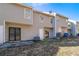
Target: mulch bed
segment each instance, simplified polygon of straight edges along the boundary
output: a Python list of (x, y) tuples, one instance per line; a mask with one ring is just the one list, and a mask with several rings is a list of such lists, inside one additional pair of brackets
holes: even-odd
[(56, 42), (45, 40), (47, 41), (43, 41), (37, 42), (31, 45), (23, 46), (11, 48), (0, 48), (0, 56), (56, 56), (60, 48), (60, 47), (65, 46), (63, 47), (68, 46), (75, 46), (73, 45), (78, 46), (79, 43), (77, 42), (66, 42), (68, 41), (64, 42)]
[(48, 45), (42, 44), (38, 42), (39, 43), (32, 44), (34, 45), (24, 46), (12, 48), (4, 48), (0, 49), (0, 55), (3, 56), (47, 56), (56, 55), (57, 51), (58, 51), (58, 47), (56, 46), (51, 45), (53, 44), (46, 44)]

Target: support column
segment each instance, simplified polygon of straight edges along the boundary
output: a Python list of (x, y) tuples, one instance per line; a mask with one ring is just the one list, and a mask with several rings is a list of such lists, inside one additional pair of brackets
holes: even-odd
[(54, 17), (53, 22), (52, 26), (53, 24), (53, 37), (56, 37), (56, 17)]
[(1, 24), (0, 29), (0, 43), (1, 45), (4, 41), (4, 33), (3, 35), (4, 31), (4, 28)]

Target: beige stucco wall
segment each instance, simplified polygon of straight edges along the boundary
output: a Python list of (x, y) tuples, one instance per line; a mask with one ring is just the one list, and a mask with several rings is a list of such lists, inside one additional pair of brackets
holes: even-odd
[(53, 26), (51, 22), (51, 19), (55, 18), (53, 17), (55, 16), (51, 15), (38, 11), (35, 11), (33, 12), (39, 15), (36, 17), (38, 19), (40, 28), (43, 27), (52, 28)]
[[(8, 27), (12, 26), (12, 27), (20, 27), (22, 32), (22, 35), (21, 36), (22, 36), (21, 38), (22, 38), (22, 40), (25, 40), (26, 39), (27, 40), (27, 39), (32, 39), (33, 38), (33, 34), (34, 34), (32, 30), (34, 29), (32, 27), (29, 27), (33, 25), (33, 11), (32, 8), (29, 7), (24, 7), (17, 4), (4, 3), (0, 4), (0, 26), (2, 26), (3, 27), (3, 39), (0, 39), (3, 40), (5, 42), (5, 41), (8, 41)], [(23, 14), (25, 13), (25, 10), (28, 11), (30, 10), (32, 12), (30, 16), (30, 20), (29, 19), (27, 19), (27, 17), (26, 18), (24, 16), (27, 16)], [(4, 22), (13, 22), (13, 24), (5, 24)], [(18, 23), (18, 24), (15, 24), (15, 23)], [(23, 25), (20, 25), (20, 24), (23, 24)], [(27, 25), (25, 26), (25, 25)], [(28, 34), (28, 33), (30, 33)], [(4, 28), (5, 27), (5, 28)], [(31, 28), (32, 28), (32, 29)]]
[(68, 19), (57, 15), (56, 18), (56, 31), (59, 32), (63, 32), (61, 33), (66, 32), (67, 32), (68, 26), (67, 24), (69, 23), (67, 21)]
[(21, 40), (27, 40), (32, 39), (34, 32), (33, 34), (32, 27), (31, 26), (22, 24), (10, 23), (6, 23), (5, 30), (5, 41), (8, 41), (9, 39), (9, 27), (16, 27), (21, 28)]
[(19, 23), (28, 24), (33, 24), (33, 22), (32, 18), (33, 18), (31, 14), (31, 19), (29, 20), (25, 18), (24, 17), (24, 9), (29, 10), (33, 11), (32, 10), (31, 8), (27, 8), (20, 6), (17, 5), (17, 4), (3, 3), (1, 4), (0, 5), (0, 24), (3, 24), (4, 20), (6, 21)]
[[(11, 4), (5, 3), (7, 4), (0, 4), (0, 9), (1, 7), (0, 12), (0, 24), (2, 24), (3, 25), (5, 20), (6, 24), (5, 25), (5, 39), (7, 42), (9, 38), (8, 37), (8, 28), (11, 27), (20, 27), (21, 29), (21, 37), (22, 35), (21, 39), (23, 40), (27, 40), (31, 39), (35, 36), (39, 36), (39, 31), (41, 28), (44, 29), (44, 27), (50, 27), (48, 28), (52, 27), (51, 20), (52, 16), (47, 15), (42, 13), (37, 12), (33, 12), (33, 11), (32, 8), (23, 7), (16, 4)], [(34, 13), (32, 13), (31, 18), (29, 21), (26, 16), (25, 18), (24, 16), (25, 8), (26, 10), (30, 10)], [(41, 17), (43, 17), (43, 20), (41, 20)]]
[(33, 26), (24, 24), (16, 23), (12, 23), (6, 22), (5, 31), (5, 37), (6, 39), (4, 40), (8, 41), (9, 40), (8, 33), (9, 33), (8, 30), (9, 27), (17, 27), (21, 28), (21, 40), (32, 40), (35, 36), (39, 36), (39, 18), (38, 20), (39, 14), (37, 13), (33, 13), (33, 25), (31, 25)]
[[(8, 41), (9, 37), (8, 39), (8, 28), (11, 27), (17, 27), (21, 28), (21, 40), (29, 40), (34, 38), (32, 37), (39, 36), (39, 33), (40, 29), (44, 30), (46, 28), (50, 28), (48, 29), (53, 28), (53, 25), (51, 23), (51, 19), (53, 18), (53, 14), (52, 16), (50, 15), (49, 15), (42, 13), (34, 11), (30, 8), (26, 8), (27, 10), (31, 10), (33, 12), (31, 16), (31, 19), (29, 20), (25, 19), (24, 16), (24, 11), (25, 7), (22, 7), (15, 4), (0, 4), (0, 25), (3, 25), (5, 20), (6, 24), (5, 25), (5, 41)], [(56, 26), (56, 31), (58, 32), (60, 28), (62, 30), (61, 33), (63, 30), (62, 27), (64, 27), (64, 31), (67, 32), (67, 26), (66, 19), (58, 16), (56, 16), (56, 23), (57, 21)]]
[(51, 18), (52, 20), (53, 16), (48, 16), (43, 14), (39, 14), (39, 18), (40, 26), (50, 28), (54, 27), (53, 26), (51, 23)]
[(21, 28), (21, 40), (32, 40), (33, 38), (34, 37), (39, 35), (39, 33), (38, 29), (39, 31), (38, 24), (36, 26), (37, 21), (38, 22), (36, 18), (34, 21), (34, 23), (31, 27), (31, 25), (20, 24), (14, 23), (7, 23), (6, 21), (5, 32), (5, 39), (7, 42), (9, 38), (8, 34), (9, 34), (8, 30), (9, 32), (8, 28), (11, 27), (17, 27)]
[(19, 24), (15, 23), (10, 23), (6, 22), (5, 31), (5, 37), (6, 39), (4, 40), (8, 41), (9, 37), (8, 36), (8, 28), (11, 27), (17, 27), (21, 28), (21, 40), (29, 40), (34, 38), (32, 37), (39, 36), (39, 30), (41, 26), (40, 25), (40, 16), (39, 18), (40, 14), (39, 13), (33, 12), (33, 25), (32, 26), (30, 25), (23, 24), (17, 23)]
[[(46, 28), (49, 28), (47, 29), (52, 30), (53, 26), (52, 22), (51, 24), (51, 19), (55, 18), (52, 16), (54, 15), (50, 15), (38, 12), (34, 11), (34, 20), (36, 20), (38, 21), (36, 22), (37, 24), (36, 23), (38, 34), (41, 38), (45, 38), (45, 33), (44, 33)], [(52, 35), (51, 35), (52, 37), (54, 36)], [(35, 22), (36, 21), (34, 21), (34, 22)], [(49, 30), (49, 32), (50, 32), (50, 31)], [(52, 32), (51, 31), (51, 33), (52, 33)]]

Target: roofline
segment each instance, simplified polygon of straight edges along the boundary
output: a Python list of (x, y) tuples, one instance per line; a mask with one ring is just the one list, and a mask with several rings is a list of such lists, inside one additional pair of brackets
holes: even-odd
[(63, 17), (67, 19), (69, 19), (69, 18), (65, 16), (58, 13), (54, 13), (57, 15)]
[[(33, 9), (34, 12), (37, 12), (45, 15), (54, 17), (54, 15), (45, 13), (40, 11), (35, 10)], [(20, 3), (12, 3), (18, 5), (19, 6), (32, 9), (32, 6), (29, 6), (23, 5)], [(63, 17), (67, 19), (69, 19), (69, 18), (58, 13), (53, 13), (56, 15)]]
[(23, 3), (12, 3), (18, 6), (25, 7), (23, 8), (28, 8), (32, 9), (32, 7), (31, 6), (23, 5), (21, 4)]
[(33, 10), (35, 12), (42, 14), (49, 16), (54, 17), (53, 15), (42, 12), (41, 11)]

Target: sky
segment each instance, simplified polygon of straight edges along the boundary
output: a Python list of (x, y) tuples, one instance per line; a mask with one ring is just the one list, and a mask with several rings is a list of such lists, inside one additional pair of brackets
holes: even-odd
[(35, 9), (43, 12), (49, 12), (50, 11), (58, 13), (67, 17), (72, 20), (77, 21), (79, 21), (79, 3), (27, 3), (25, 4), (31, 6)]

